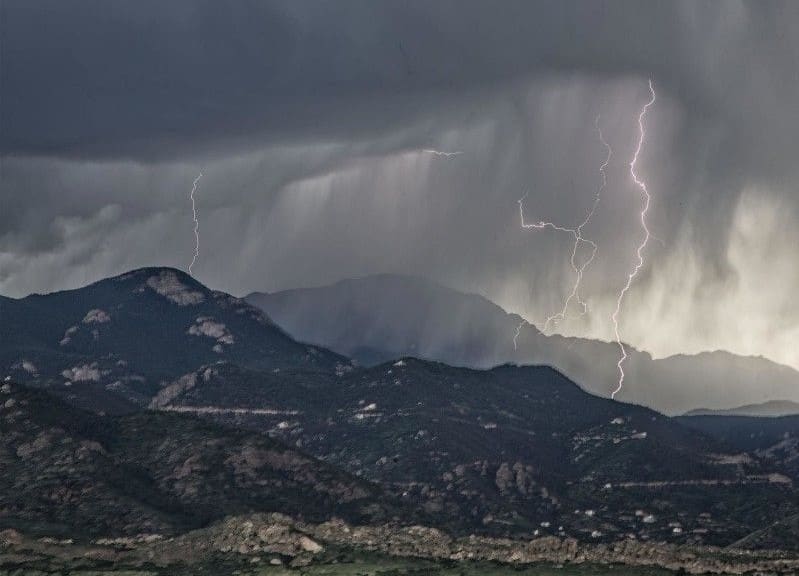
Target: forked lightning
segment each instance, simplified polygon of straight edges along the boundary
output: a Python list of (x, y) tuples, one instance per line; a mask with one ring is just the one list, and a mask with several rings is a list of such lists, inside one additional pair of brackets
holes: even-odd
[[(600, 116), (598, 115), (595, 121), (595, 125), (600, 140), (607, 152), (605, 160), (599, 169), (602, 178), (601, 183), (594, 196), (594, 200), (583, 221), (575, 228), (567, 228), (559, 226), (551, 222), (525, 223), (523, 203), (527, 194), (518, 201), (520, 214), (521, 226), (526, 229), (543, 229), (550, 228), (554, 230), (571, 234), (574, 240), (570, 259), (570, 263), (575, 276), (575, 280), (571, 291), (565, 300), (561, 310), (547, 318), (542, 331), (547, 332), (551, 325), (566, 319), (569, 306), (575, 299), (580, 308), (578, 317), (586, 314), (588, 309), (587, 303), (581, 299), (580, 288), (585, 270), (594, 261), (598, 248), (597, 244), (583, 236), (583, 229), (588, 224), (595, 213), (603, 193), (607, 186), (606, 168), (609, 164), (612, 154), (612, 149), (604, 137), (600, 125)], [(582, 244), (590, 246), (590, 254), (582, 263), (578, 264), (578, 253)], [(521, 330), (527, 321), (522, 321), (519, 325), (513, 339), (515, 349), (517, 349), (517, 343)]]
[(644, 119), (649, 108), (654, 104), (656, 97), (652, 82), (650, 78), (649, 87), (651, 98), (643, 107), (638, 117), (639, 139), (633, 158), (629, 165), (631, 176), (634, 182), (641, 190), (643, 205), (640, 214), (641, 226), (644, 232), (644, 236), (636, 251), (636, 262), (632, 270), (628, 275), (626, 283), (618, 295), (615, 311), (612, 315), (615, 336), (621, 355), (617, 365), (619, 373), (619, 378), (617, 387), (611, 394), (612, 399), (622, 390), (625, 377), (623, 365), (628, 356), (624, 344), (621, 339), (619, 327), (619, 316), (624, 298), (644, 263), (643, 252), (649, 241), (651, 234), (647, 224), (646, 217), (649, 210), (651, 198), (645, 182), (641, 180), (636, 172), (636, 165), (645, 139)]

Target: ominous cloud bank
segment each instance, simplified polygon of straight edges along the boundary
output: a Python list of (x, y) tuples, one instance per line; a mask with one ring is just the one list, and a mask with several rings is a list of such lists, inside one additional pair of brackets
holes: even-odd
[[(607, 191), (588, 234), (599, 242), (600, 251), (584, 282), (593, 314), (559, 327), (564, 333), (610, 338), (608, 318), (639, 238), (636, 217), (640, 202), (626, 166), (635, 144), (637, 110), (647, 99), (646, 79), (652, 77), (659, 97), (647, 119), (648, 137), (639, 168), (654, 195), (650, 227), (661, 241), (651, 243), (644, 272), (625, 305), (622, 330), (627, 340), (658, 355), (715, 348), (766, 356), (799, 367), (799, 263), (799, 170), (795, 146), (799, 123), (799, 2), (776, 2), (445, 2), (149, 2), (4, 0), (0, 6), (0, 293), (12, 295), (70, 287), (143, 264), (189, 265), (194, 241), (188, 193), (200, 167), (204, 175), (197, 193), (202, 251), (195, 270), (201, 281), (236, 293), (322, 283), (347, 276), (385, 271), (418, 274), (483, 294), (537, 323), (559, 307), (570, 283), (569, 239), (549, 232), (519, 230), (516, 200), (528, 190), (527, 217), (578, 224), (597, 186), (604, 151), (593, 129), (597, 113), (614, 151)], [(427, 148), (465, 152), (449, 159), (423, 152)]]

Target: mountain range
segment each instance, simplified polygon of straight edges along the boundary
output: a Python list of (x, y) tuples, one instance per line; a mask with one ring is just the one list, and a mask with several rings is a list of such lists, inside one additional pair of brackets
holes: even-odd
[[(0, 300), (0, 394), (0, 458), (4, 470), (0, 525), (36, 533), (178, 533), (217, 521), (230, 514), (279, 512), (316, 521), (340, 516), (353, 523), (404, 526), (422, 524), (453, 534), (527, 538), (546, 535), (589, 542), (664, 541), (687, 545), (732, 544), (745, 538), (749, 548), (793, 548), (799, 540), (799, 495), (791, 429), (751, 447), (694, 417), (674, 419), (646, 407), (604, 399), (552, 367), (504, 364), (487, 369), (460, 367), (411, 355), (375, 362), (385, 351), (376, 331), (371, 365), (360, 367), (340, 353), (293, 339), (273, 318), (248, 302), (208, 288), (179, 270), (149, 267), (66, 292)], [(488, 302), (471, 297), (453, 301), (445, 290), (444, 314), (460, 321), (478, 359), (490, 343), (464, 302)], [(405, 323), (420, 335), (427, 320), (443, 319), (432, 304)], [(366, 316), (376, 301), (362, 299)], [(400, 309), (388, 307), (385, 318), (394, 318)], [(354, 325), (346, 325), (343, 334), (354, 336)], [(330, 326), (321, 307), (320, 326)], [(389, 293), (398, 307), (402, 293)]]
[[(514, 347), (514, 336), (523, 320), (481, 296), (463, 293), (420, 278), (392, 275), (379, 275), (341, 281), (328, 286), (247, 295), (246, 300), (260, 308), (293, 336), (301, 340), (327, 347), (367, 365), (408, 355), (474, 368), (487, 368), (505, 363), (548, 365), (555, 367), (590, 392), (607, 397), (617, 386), (619, 349), (615, 343), (556, 335), (546, 335), (530, 324), (524, 324)], [(760, 357), (744, 357), (720, 351), (655, 359), (649, 354), (628, 346), (625, 387), (617, 399), (648, 406), (666, 414), (680, 414), (697, 408), (724, 409), (778, 399), (799, 400), (799, 371)]]

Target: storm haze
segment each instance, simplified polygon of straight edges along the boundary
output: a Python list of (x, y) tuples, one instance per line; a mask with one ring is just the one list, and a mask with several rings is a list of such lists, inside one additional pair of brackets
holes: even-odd
[[(601, 202), (584, 233), (598, 244), (597, 258), (586, 271), (582, 292), (591, 312), (555, 327), (565, 335), (612, 340), (611, 315), (640, 241), (641, 198), (628, 169), (638, 138), (638, 113), (649, 97), (650, 78), (658, 97), (646, 116), (646, 137), (637, 168), (652, 194), (645, 264), (625, 300), (620, 328), (624, 340), (656, 357), (718, 349), (765, 357), (799, 369), (799, 260), (799, 166), (795, 159), (799, 126), (799, 4), (788, 2), (504, 2), (500, 9), (485, 2), (183, 2), (32, 2), (3, 0), (0, 9), (0, 293), (9, 297), (72, 288), (140, 266), (165, 265), (187, 269), (195, 252), (190, 190), (202, 170), (196, 194), (201, 245), (193, 273), (204, 284), (236, 294), (311, 286), (374, 273), (411, 274), (482, 295), (539, 326), (561, 306), (573, 283), (569, 235), (520, 228), (517, 200), (526, 194), (525, 217), (575, 227), (582, 221), (599, 186), (605, 150), (595, 131), (596, 116), (613, 153)], [(429, 150), (463, 153), (442, 157)]]

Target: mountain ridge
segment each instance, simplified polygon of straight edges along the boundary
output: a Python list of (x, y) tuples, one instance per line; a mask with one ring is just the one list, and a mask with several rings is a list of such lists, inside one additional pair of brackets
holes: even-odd
[(719, 410), (714, 410), (703, 408), (698, 408), (685, 413), (683, 416), (739, 416), (762, 417), (778, 417), (795, 415), (799, 414), (799, 403), (786, 400), (774, 400), (763, 403), (743, 405), (734, 408)]
[(263, 370), (299, 369), (310, 374), (331, 374), (351, 366), (349, 359), (322, 348), (297, 342), (260, 310), (237, 298), (209, 289), (185, 273), (169, 268), (142, 268), (77, 289), (0, 301), (0, 341), (0, 374), (19, 381), (48, 389), (86, 408), (125, 412), (146, 406), (161, 385), (201, 365), (224, 359)]
[[(587, 390), (607, 397), (616, 386), (618, 350), (616, 343), (556, 335), (546, 336), (531, 324), (523, 326), (518, 338), (518, 350), (514, 350), (513, 336), (523, 319), (479, 295), (465, 294), (423, 278), (383, 274), (343, 280), (327, 286), (267, 293), (252, 293), (245, 298), (263, 310), (294, 337), (325, 346), (368, 365), (407, 355), (442, 361), (454, 365), (484, 368), (507, 363), (555, 366)], [(655, 360), (650, 354), (628, 347), (627, 382), (619, 398), (676, 415), (703, 405), (708, 397), (715, 402), (709, 408), (728, 408), (775, 398), (799, 397), (799, 371), (760, 357), (744, 357), (723, 351), (704, 352), (693, 355), (679, 354)]]

